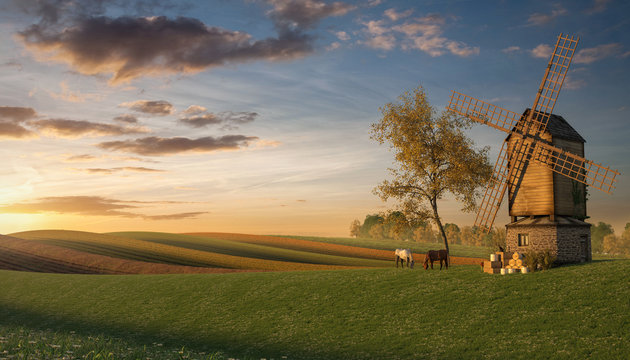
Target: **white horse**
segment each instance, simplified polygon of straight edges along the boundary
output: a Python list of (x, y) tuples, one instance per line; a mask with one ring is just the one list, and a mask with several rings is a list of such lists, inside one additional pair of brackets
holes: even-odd
[(397, 249), (395, 250), (396, 262), (396, 266), (398, 269), (398, 262), (400, 261), (402, 267), (404, 267), (404, 263), (406, 259), (407, 262), (407, 267), (409, 267), (413, 269), (415, 262), (413, 258), (412, 253), (410, 249)]

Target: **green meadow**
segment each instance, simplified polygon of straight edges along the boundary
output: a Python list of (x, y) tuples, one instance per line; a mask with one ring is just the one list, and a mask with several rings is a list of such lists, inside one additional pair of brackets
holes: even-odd
[(565, 266), (531, 274), (491, 275), (482, 273), (478, 266), (453, 266), (447, 271), (431, 271), (388, 268), (312, 271), (163, 275), (77, 275), (0, 271), (0, 358), (176, 359), (181, 358), (210, 359), (418, 359), (426, 358), (469, 359), (627, 359), (630, 355), (630, 313), (629, 260), (599, 260), (588, 264)]

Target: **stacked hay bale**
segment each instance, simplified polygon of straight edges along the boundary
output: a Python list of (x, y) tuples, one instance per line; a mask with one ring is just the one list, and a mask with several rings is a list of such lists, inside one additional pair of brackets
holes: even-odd
[(520, 272), (524, 273), (528, 273), (529, 269), (525, 266), (524, 265), (523, 258), (523, 254), (518, 252), (514, 252), (511, 259), (509, 260), (508, 265), (504, 268), (508, 269), (508, 273)]
[(500, 273), (501, 269), (503, 266), (503, 253), (498, 253), (494, 254), (490, 254), (490, 261), (484, 261), (483, 271), (486, 273), (495, 274)]
[(511, 254), (502, 252), (498, 252), (490, 255), (490, 261), (483, 261), (483, 270), (485, 273), (498, 274), (509, 274), (519, 272), (528, 273), (529, 269), (525, 265), (523, 260), (524, 254), (516, 252)]

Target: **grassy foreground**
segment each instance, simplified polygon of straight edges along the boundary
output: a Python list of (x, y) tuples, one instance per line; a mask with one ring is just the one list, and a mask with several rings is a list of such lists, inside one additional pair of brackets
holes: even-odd
[(33, 356), (39, 358), (61, 358), (60, 353), (69, 358), (200, 358), (349, 359), (488, 358), (545, 359), (552, 358), (627, 359), (630, 354), (630, 289), (627, 278), (630, 268), (630, 260), (614, 260), (558, 268), (534, 274), (494, 275), (482, 274), (476, 266), (458, 266), (445, 271), (369, 269), (308, 272), (166, 275), (66, 275), (0, 271), (0, 357), (45, 351), (58, 351), (57, 355)]

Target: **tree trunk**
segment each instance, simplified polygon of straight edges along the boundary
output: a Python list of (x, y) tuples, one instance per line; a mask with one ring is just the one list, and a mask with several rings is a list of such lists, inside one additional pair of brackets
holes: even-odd
[(444, 242), (444, 245), (448, 255), (449, 259), (449, 265), (450, 263), (450, 253), (447, 238), (442, 224), (439, 215), (438, 216), (437, 204), (436, 200), (432, 200), (431, 203), (434, 215), (434, 219), (439, 229)]

